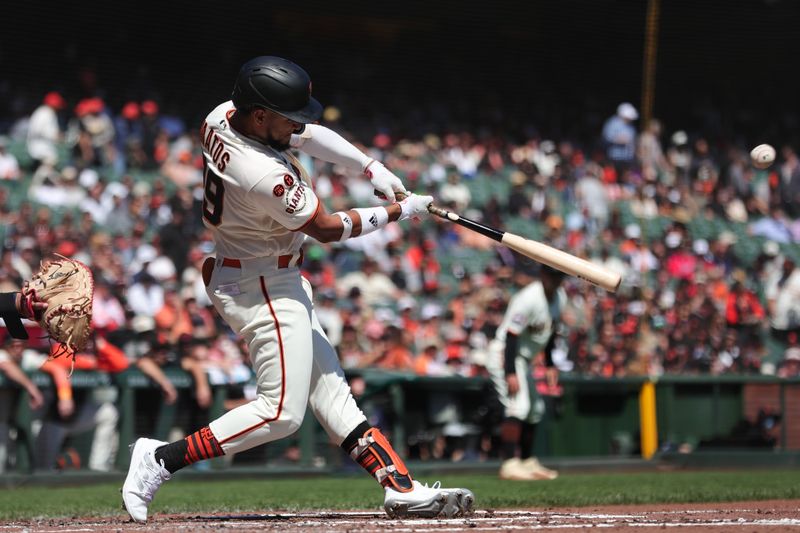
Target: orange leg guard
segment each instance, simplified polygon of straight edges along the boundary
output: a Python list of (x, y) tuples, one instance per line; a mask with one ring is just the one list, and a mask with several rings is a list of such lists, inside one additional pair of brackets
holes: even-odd
[(374, 427), (367, 430), (364, 434), (348, 452), (353, 459), (357, 462), (384, 487), (391, 487), (400, 492), (410, 492), (413, 488), (412, 479), (405, 464), (379, 429)]

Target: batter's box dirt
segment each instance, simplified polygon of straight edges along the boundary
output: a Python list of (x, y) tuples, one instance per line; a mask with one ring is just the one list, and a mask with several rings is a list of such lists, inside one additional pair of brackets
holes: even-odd
[(447, 520), (424, 519), (410, 520), (391, 520), (379, 511), (337, 511), (295, 512), (195, 514), (169, 515), (157, 514), (146, 524), (137, 524), (121, 517), (60, 519), (22, 522), (7, 522), (0, 524), (0, 533), (67, 533), (111, 531), (206, 532), (214, 531), (229, 532), (300, 531), (327, 532), (351, 531), (360, 533), (389, 531), (393, 532), (520, 531), (581, 531), (626, 532), (661, 529), (670, 529), (682, 533), (705, 531), (753, 533), (789, 531), (800, 531), (800, 511), (796, 500), (713, 504), (685, 504), (506, 510), (479, 509), (471, 517)]

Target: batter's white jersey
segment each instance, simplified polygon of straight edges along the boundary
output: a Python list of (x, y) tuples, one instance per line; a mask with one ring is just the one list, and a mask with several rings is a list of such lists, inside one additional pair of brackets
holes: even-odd
[(309, 281), (302, 277), (297, 261), (281, 263), (280, 256), (297, 256), (306, 235), (299, 230), (315, 216), (321, 204), (297, 160), (287, 152), (280, 152), (245, 137), (231, 128), (229, 120), (235, 110), (232, 102), (226, 102), (212, 111), (200, 129), (205, 160), (203, 222), (214, 233), (218, 256), (206, 260), (203, 270), (207, 293), (216, 310), (246, 342), (257, 382), (257, 398), (226, 413), (208, 425), (225, 453), (234, 453), (288, 436), (298, 429), (309, 407), (335, 444), (339, 444), (366, 419), (355, 402), (334, 349), (324, 333), (313, 308), (313, 291)]
[(203, 222), (214, 234), (218, 257), (245, 259), (292, 254), (298, 252), (306, 236), (298, 230), (311, 220), (321, 205), (310, 183), (304, 181), (302, 168), (291, 155), (273, 149), (244, 136), (230, 126), (229, 120), (235, 109), (232, 102), (228, 101), (218, 106), (208, 115), (200, 130), (205, 165), (204, 178)]

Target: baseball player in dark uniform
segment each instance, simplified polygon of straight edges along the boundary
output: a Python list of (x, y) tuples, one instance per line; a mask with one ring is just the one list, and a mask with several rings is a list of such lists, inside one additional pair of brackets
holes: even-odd
[[(300, 66), (279, 57), (261, 56), (245, 63), (239, 71), (230, 100), (219, 105), (208, 115), (200, 130), (205, 162), (203, 221), (215, 237), (216, 257), (207, 259), (203, 271), (208, 295), (223, 319), (246, 340), (257, 381), (258, 398), (234, 409), (187, 437), (172, 443), (143, 438), (134, 443), (129, 471), (123, 487), (123, 502), (132, 519), (145, 523), (149, 504), (161, 484), (182, 467), (204, 459), (237, 452), (289, 436), (300, 427), (308, 405), (331, 439), (367, 470), (385, 489), (384, 507), (389, 516), (458, 516), (470, 511), (474, 496), (467, 489), (443, 489), (437, 483), (430, 487), (412, 478), (403, 462), (379, 428), (371, 427), (355, 402), (336, 355), (314, 312), (311, 284), (299, 272), (307, 235), (325, 243), (371, 233), (393, 221), (425, 215), (433, 197), (407, 193), (400, 179), (329, 128), (314, 124), (323, 108), (311, 95), (311, 78)], [(374, 187), (394, 203), (396, 191), (409, 195), (402, 201), (388, 205), (327, 213), (306, 172), (290, 150), (295, 148), (319, 159), (340, 165), (369, 177)]]

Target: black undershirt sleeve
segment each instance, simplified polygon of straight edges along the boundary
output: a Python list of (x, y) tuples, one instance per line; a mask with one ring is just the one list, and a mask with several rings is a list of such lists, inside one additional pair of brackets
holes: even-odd
[(16, 306), (16, 292), (0, 293), (0, 318), (2, 318), (11, 336), (18, 339), (28, 339), (28, 335), (22, 323), (21, 318)]
[(518, 348), (519, 340), (517, 335), (507, 332), (506, 337), (504, 356), (504, 364), (505, 376), (516, 373), (515, 362), (518, 352)]
[(546, 367), (553, 367), (554, 365), (552, 357), (552, 351), (555, 344), (556, 334), (557, 333), (553, 332), (548, 340), (547, 344), (544, 349), (545, 363)]

